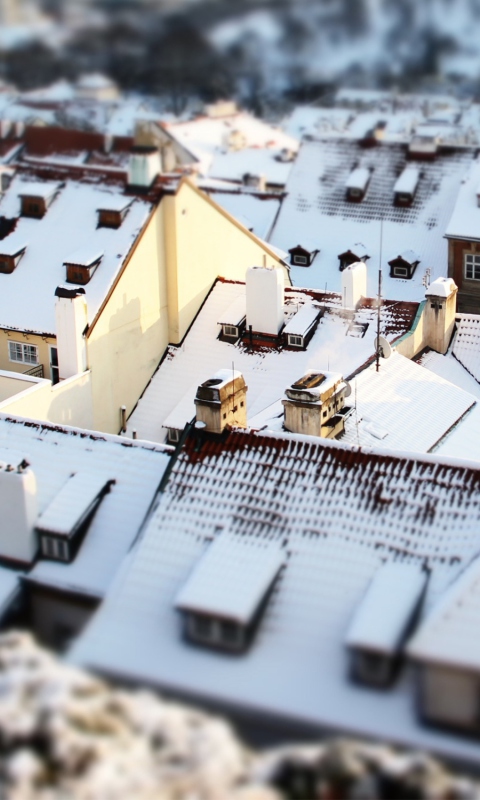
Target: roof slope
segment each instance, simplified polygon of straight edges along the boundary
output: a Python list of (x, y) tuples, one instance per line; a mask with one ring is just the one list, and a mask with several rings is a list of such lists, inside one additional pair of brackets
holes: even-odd
[(463, 314), (457, 321), (457, 329), (453, 345), (453, 353), (456, 358), (480, 384), (480, 315), (471, 315)]
[[(427, 268), (431, 269), (431, 280), (448, 274), (447, 247), (444, 235), (462, 179), (472, 159), (472, 150), (442, 153), (434, 161), (422, 163), (422, 175), (412, 206), (401, 208), (394, 205), (394, 184), (407, 163), (405, 149), (399, 145), (382, 145), (366, 150), (353, 141), (326, 139), (319, 141), (303, 142), (287, 183), (287, 196), (284, 200), (270, 240), (272, 244), (287, 251), (304, 238), (315, 236), (320, 253), (310, 268), (291, 266), (292, 285), (307, 285), (313, 288), (341, 291), (341, 275), (337, 256), (354, 243), (362, 243), (371, 257), (368, 263), (368, 294), (373, 297), (377, 294), (381, 224), (383, 219), (383, 236), (382, 259), (384, 296), (404, 300), (422, 300), (424, 295), (423, 277)], [(361, 203), (350, 203), (345, 198), (345, 184), (354, 166), (370, 167), (372, 175), (365, 197)], [(407, 249), (418, 251), (420, 263), (412, 280), (391, 278), (388, 262)]]
[(436, 375), (431, 371), (393, 351), (390, 359), (381, 359), (378, 373), (374, 364), (357, 375), (352, 382), (353, 393), (346, 403), (357, 408), (346, 422), (345, 441), (364, 446), (383, 446), (395, 450), (417, 450), (421, 452), (429, 452), (476, 402), (476, 397)]
[(91, 479), (114, 480), (115, 484), (101, 502), (89, 526), (88, 532), (72, 564), (39, 560), (28, 577), (47, 585), (58, 586), (98, 597), (104, 594), (137, 533), (149, 507), (169, 459), (163, 448), (150, 444), (125, 442), (118, 437), (50, 426), (46, 424), (23, 422), (6, 418), (3, 414), (0, 418), (0, 448), (18, 451), (29, 461), (37, 479), (39, 516), (46, 510), (64, 487), (73, 473), (88, 473)]
[[(111, 593), (74, 649), (73, 659), (104, 670), (196, 696), (235, 704), (328, 728), (356, 731), (479, 759), (478, 748), (444, 734), (420, 729), (414, 710), (412, 686), (407, 672), (389, 694), (357, 687), (346, 681), (345, 638), (351, 619), (374, 574), (384, 562), (401, 561), (431, 568), (426, 604), (428, 610), (480, 547), (480, 471), (459, 463), (454, 466), (432, 457), (402, 458), (299, 437), (285, 438), (233, 432), (224, 440), (189, 441), (176, 462), (172, 475), (144, 534), (125, 563)], [(227, 530), (234, 536), (278, 544), (285, 553), (285, 568), (278, 580), (250, 651), (237, 658), (185, 645), (173, 599), (205, 551), (206, 542)]]
[[(88, 246), (89, 250), (103, 253), (101, 263), (90, 281), (85, 287), (89, 324), (93, 320), (145, 223), (152, 208), (151, 204), (142, 200), (134, 200), (119, 229), (97, 227), (98, 219), (97, 209), (106, 207), (109, 196), (117, 203), (122, 191), (116, 186), (102, 187), (92, 184), (68, 181), (53, 200), (42, 220), (20, 216), (20, 194), (23, 190), (24, 182), (20, 177), (16, 177), (0, 201), (0, 216), (18, 219), (15, 230), (10, 236), (20, 239), (26, 244), (26, 251), (12, 274), (0, 274), (0, 327), (52, 334), (56, 333), (54, 293), (56, 286), (66, 283), (65, 261), (78, 249)], [(0, 243), (7, 246), (10, 237), (6, 236)], [(27, 188), (32, 192), (32, 182), (28, 181)], [(43, 182), (37, 181), (38, 185), (42, 192)]]

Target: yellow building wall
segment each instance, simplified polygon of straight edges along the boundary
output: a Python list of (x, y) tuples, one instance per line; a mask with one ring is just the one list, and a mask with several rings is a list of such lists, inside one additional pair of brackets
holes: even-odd
[[(10, 341), (18, 342), (22, 344), (34, 345), (38, 347), (38, 352), (39, 364), (43, 365), (45, 378), (51, 378), (50, 371), (50, 345), (55, 346), (57, 340), (53, 337), (43, 337), (36, 335), (13, 331), (6, 331), (2, 329), (0, 332), (0, 370), (5, 370), (23, 373), (35, 365), (25, 363), (10, 361), (8, 343)], [(52, 295), (52, 307), (56, 299)]]
[(150, 219), (113, 291), (87, 335), (87, 351), (88, 365), (92, 372), (92, 388), (95, 429), (118, 434), (121, 426), (121, 406), (125, 404), (128, 417), (156, 368), (168, 344), (168, 305), (164, 251), (164, 202), (163, 199)]
[(91, 372), (85, 372), (54, 385), (48, 380), (41, 380), (36, 384), (0, 403), (0, 413), (12, 415), (60, 425), (67, 425), (89, 429), (94, 428), (94, 421), (91, 386)]
[[(216, 278), (220, 276), (232, 280), (244, 281), (247, 268), (256, 265), (263, 265), (276, 266), (280, 264), (280, 260), (272, 250), (244, 228), (231, 216), (185, 179), (175, 195), (166, 196), (162, 202), (165, 207), (165, 238), (169, 308), (169, 339), (171, 343), (178, 343), (182, 340)], [(285, 284), (290, 285), (288, 271), (282, 264), (285, 274)]]

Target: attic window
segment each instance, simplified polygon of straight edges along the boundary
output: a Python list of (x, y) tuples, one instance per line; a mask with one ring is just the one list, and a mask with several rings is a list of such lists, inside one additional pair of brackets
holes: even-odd
[(299, 347), (303, 347), (303, 337), (298, 335), (290, 335), (292, 334), (288, 335), (288, 342), (289, 346)]
[(222, 327), (222, 331), (224, 336), (234, 338), (238, 338), (239, 334), (239, 332), (238, 327), (230, 325), (223, 325)]
[(19, 195), (21, 206), (21, 215), (25, 217), (30, 217), (39, 219), (43, 217), (59, 191), (61, 184), (57, 183), (38, 181), (40, 182), (21, 182), (20, 187)]
[(383, 687), (392, 682), (401, 657), (404, 644), (410, 632), (423, 597), (427, 579), (427, 575), (418, 564), (410, 563), (389, 562), (380, 566), (359, 603), (345, 642), (350, 652), (350, 665), (352, 678), (361, 683)]
[(390, 276), (396, 278), (411, 279), (413, 276), (420, 261), (420, 257), (413, 252), (413, 251), (409, 250), (404, 252), (395, 258), (388, 262), (390, 267)]
[(310, 266), (318, 253), (319, 249), (313, 246), (309, 247), (305, 247), (299, 244), (288, 251), (290, 254), (290, 261), (292, 265), (303, 266)]
[(82, 285), (88, 284), (100, 263), (103, 256), (103, 251), (93, 249), (89, 246), (78, 250), (65, 260), (64, 264), (66, 267), (66, 278), (67, 282)]
[(0, 242), (0, 272), (8, 274), (12, 273), (26, 251), (26, 243), (19, 241), (17, 236), (13, 233)]
[(121, 195), (112, 195), (108, 200), (103, 207), (97, 209), (98, 217), (98, 227), (119, 228), (126, 216), (132, 203), (132, 198), (128, 198)]
[(184, 620), (184, 633), (191, 642), (237, 652), (243, 650), (248, 646), (269, 594), (283, 564), (283, 553), (280, 547), (275, 543), (226, 534), (221, 534), (211, 543), (176, 598), (175, 607), (182, 613)]
[(70, 477), (40, 517), (36, 526), (40, 541), (41, 552), (45, 557), (56, 560), (69, 561), (73, 558), (86, 525), (93, 515), (105, 494), (109, 491), (114, 481), (99, 473), (87, 473), (79, 472)]

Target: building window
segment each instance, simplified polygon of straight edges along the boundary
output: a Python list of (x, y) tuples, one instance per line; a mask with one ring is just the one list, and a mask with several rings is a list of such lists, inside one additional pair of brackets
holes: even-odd
[(393, 276), (396, 277), (402, 277), (400, 278), (408, 277), (408, 269), (405, 267), (396, 266), (393, 270)]
[(293, 258), (293, 263), (297, 265), (301, 265), (304, 266), (308, 265), (308, 261), (307, 257), (300, 255), (295, 255)]
[(180, 437), (180, 433), (178, 429), (172, 428), (168, 428), (168, 434), (167, 438), (170, 443), (178, 443)]
[(42, 552), (44, 556), (51, 559), (63, 561), (68, 561), (69, 553), (68, 543), (60, 539), (48, 536), (42, 536)]
[(301, 347), (303, 346), (303, 338), (302, 336), (289, 334), (288, 337), (288, 343), (290, 346)]
[(225, 325), (223, 327), (223, 332), (225, 336), (236, 337), (238, 337), (238, 327), (235, 326)]
[(13, 362), (17, 362), (31, 364), (38, 364), (38, 348), (34, 345), (25, 344), (13, 341), (9, 341), (8, 345), (9, 347), (9, 360)]
[(472, 255), (468, 254), (470, 255), (465, 255), (465, 278), (472, 280), (480, 280), (480, 255)]

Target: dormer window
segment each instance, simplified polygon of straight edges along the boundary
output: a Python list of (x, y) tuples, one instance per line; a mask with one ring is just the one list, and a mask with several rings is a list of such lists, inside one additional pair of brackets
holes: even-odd
[(88, 284), (100, 263), (104, 252), (90, 247), (81, 248), (76, 251), (63, 262), (66, 268), (66, 278), (67, 282), (82, 285)]
[(14, 233), (0, 241), (0, 273), (4, 273), (9, 274), (13, 272), (26, 250), (27, 246), (25, 241), (20, 239)]
[(318, 307), (313, 305), (306, 304), (301, 307), (287, 323), (284, 329), (283, 334), (285, 344), (289, 347), (305, 349), (305, 348), (312, 337), (316, 329), (322, 313)]
[(182, 613), (186, 638), (193, 643), (235, 652), (243, 651), (248, 647), (267, 600), (283, 564), (284, 558), (283, 552), (278, 544), (268, 541), (222, 533), (211, 543), (176, 598), (175, 607)]
[(355, 244), (353, 248), (343, 252), (338, 255), (340, 272), (355, 263), (362, 262), (366, 263), (366, 262), (370, 257), (365, 247), (361, 244)]
[(221, 316), (218, 323), (221, 327), (221, 338), (226, 341), (233, 342), (237, 340), (243, 332), (246, 325), (246, 300), (245, 295), (241, 295), (231, 304)]
[(417, 563), (390, 562), (383, 565), (378, 569), (359, 604), (347, 635), (346, 644), (349, 650), (351, 677), (359, 683), (381, 687), (388, 686), (393, 680), (397, 671), (406, 639), (410, 633), (421, 604), (427, 581), (427, 574)]
[(370, 169), (358, 167), (352, 171), (345, 184), (346, 200), (353, 202), (361, 202), (365, 196), (371, 177)]
[(40, 517), (37, 523), (36, 528), (39, 540), (41, 554), (46, 558), (54, 560), (68, 562), (73, 559), (88, 524), (105, 494), (109, 492), (111, 485), (115, 482), (98, 473), (84, 473), (80, 472), (71, 476)]
[(305, 244), (299, 244), (288, 251), (290, 254), (290, 262), (292, 265), (306, 267), (311, 266), (316, 256), (320, 251), (315, 245), (303, 243)]
[(43, 217), (60, 189), (62, 184), (54, 182), (24, 182), (20, 184), (19, 196), (21, 205), (21, 215), (25, 217), (30, 217), (39, 219)]
[(121, 195), (113, 195), (108, 196), (103, 206), (97, 209), (98, 217), (98, 227), (119, 228), (126, 216), (133, 201), (132, 198)]
[(417, 267), (420, 262), (419, 256), (413, 250), (407, 250), (395, 258), (388, 262), (390, 267), (390, 276), (394, 278), (407, 279), (411, 279), (413, 276)]
[(413, 203), (420, 179), (420, 173), (415, 167), (407, 166), (397, 180), (394, 186), (394, 205), (399, 206), (408, 207)]

